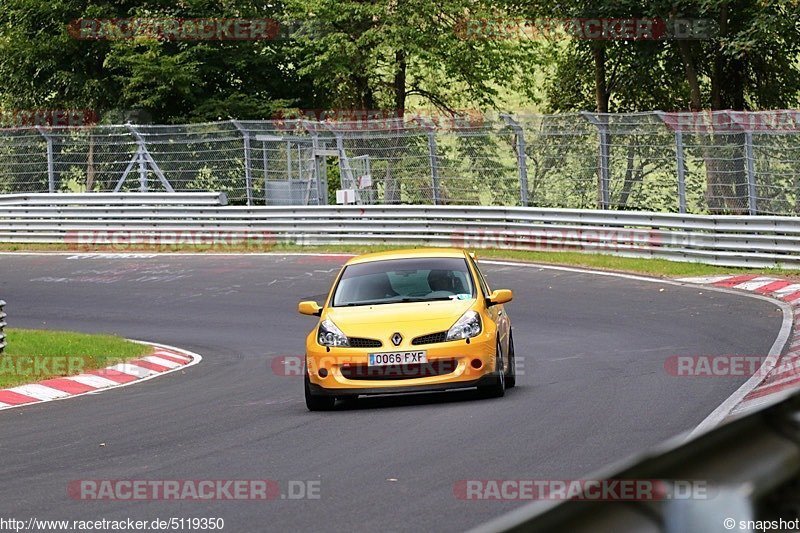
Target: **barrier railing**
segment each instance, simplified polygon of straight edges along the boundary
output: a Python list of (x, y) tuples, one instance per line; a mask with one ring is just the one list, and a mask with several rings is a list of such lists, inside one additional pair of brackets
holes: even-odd
[(0, 195), (0, 206), (12, 205), (41, 206), (53, 206), (76, 205), (84, 206), (103, 205), (183, 205), (222, 206), (227, 205), (227, 197), (225, 193), (219, 192), (197, 192), (193, 193), (41, 193)]
[(739, 267), (769, 267), (800, 268), (800, 219), (793, 217), (698, 215), (588, 210), (452, 206), (322, 206), (280, 207), (135, 205), (107, 206), (0, 206), (0, 243), (91, 243), (95, 237), (106, 244), (111, 237), (123, 245), (127, 236), (153, 236), (188, 233), (196, 237), (222, 232), (268, 236), (273, 242), (306, 245), (344, 244), (421, 245), (530, 250), (599, 252), (630, 257), (658, 258)]

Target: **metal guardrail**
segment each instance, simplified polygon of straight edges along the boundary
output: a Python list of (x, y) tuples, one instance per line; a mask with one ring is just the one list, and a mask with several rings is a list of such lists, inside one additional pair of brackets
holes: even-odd
[(623, 256), (698, 262), (728, 266), (800, 268), (800, 217), (696, 215), (614, 211), (452, 206), (390, 206), (214, 207), (192, 206), (0, 206), (0, 243), (68, 243), (77, 237), (84, 243), (93, 242), (92, 236), (124, 235), (129, 234), (156, 236), (190, 232), (196, 236), (212, 236), (220, 231), (242, 236), (256, 232), (277, 242), (307, 245), (344, 244), (421, 245), (530, 250), (599, 252)]
[(4, 308), (7, 302), (0, 300), (0, 354), (1, 356), (6, 345), (4, 329), (6, 325), (5, 319), (8, 315), (4, 312)]
[(41, 193), (0, 195), (0, 207), (17, 205), (32, 206), (57, 206), (78, 205), (82, 206), (119, 205), (140, 205), (223, 206), (227, 205), (227, 195), (223, 192), (195, 192), (193, 193)]
[[(792, 520), (800, 515), (800, 393), (782, 402), (717, 428), (690, 441), (677, 446), (667, 443), (664, 447), (626, 465), (590, 476), (591, 480), (661, 480), (669, 488), (688, 481), (701, 484), (706, 489), (689, 497), (671, 497), (634, 501), (600, 501), (582, 493), (571, 501), (537, 501), (501, 516), (475, 529), (470, 533), (568, 531), (572, 532), (617, 531), (625, 532), (654, 531), (668, 532), (740, 530), (740, 521), (775, 520)], [(734, 528), (724, 525), (725, 519), (734, 520)]]

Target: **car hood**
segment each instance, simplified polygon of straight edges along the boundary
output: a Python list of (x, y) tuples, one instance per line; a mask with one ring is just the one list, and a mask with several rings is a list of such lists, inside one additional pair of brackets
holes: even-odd
[(415, 302), (349, 307), (338, 307), (328, 308), (323, 318), (331, 320), (348, 336), (372, 338), (386, 341), (394, 332), (400, 332), (407, 342), (415, 336), (448, 330), (475, 302), (474, 298), (469, 300), (459, 300), (424, 302)]

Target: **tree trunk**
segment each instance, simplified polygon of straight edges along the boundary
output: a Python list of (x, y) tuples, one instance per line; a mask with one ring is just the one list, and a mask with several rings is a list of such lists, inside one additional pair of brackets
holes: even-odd
[[(394, 111), (398, 119), (403, 119), (407, 93), (406, 82), (406, 75), (407, 67), (406, 54), (404, 50), (399, 50), (395, 52), (395, 60), (393, 86), (394, 98)], [(400, 203), (400, 189), (397, 177), (393, 171), (392, 167), (393, 161), (401, 161), (403, 154), (407, 149), (407, 143), (405, 138), (401, 136), (397, 141), (393, 153), (387, 160), (386, 174), (384, 180), (384, 202), (388, 204), (395, 204)], [(403, 131), (401, 128), (400, 132), (402, 136)]]
[[(744, 135), (735, 133), (731, 127), (720, 132), (712, 119), (712, 131), (708, 134), (702, 134), (703, 154), (706, 170), (707, 185), (705, 195), (710, 214), (742, 214), (748, 212), (748, 196), (747, 177), (745, 169)], [(710, 80), (711, 89), (710, 100), (712, 111), (744, 108), (744, 67), (741, 61), (727, 59), (721, 46), (721, 42), (730, 32), (729, 18), (730, 12), (727, 2), (721, 4), (717, 18), (719, 37), (711, 41), (713, 47)]]
[[(714, 40), (713, 62), (711, 76), (711, 110), (718, 110), (724, 109), (724, 105), (722, 93), (722, 85), (724, 78), (724, 59), (719, 40)], [(728, 9), (727, 4), (722, 3), (718, 17), (719, 39), (726, 37), (728, 30)]]
[(400, 119), (403, 117), (406, 100), (406, 68), (407, 70), (406, 54), (404, 50), (398, 50), (395, 54), (395, 70), (393, 83), (395, 111)]
[(593, 53), (595, 77), (596, 101), (596, 111), (599, 113), (609, 113), (609, 95), (606, 78), (606, 65), (605, 44), (594, 45), (592, 52)]
[(679, 38), (676, 43), (685, 67), (685, 76), (690, 89), (690, 107), (691, 111), (696, 112), (702, 110), (702, 99), (699, 80), (696, 68), (691, 54), (691, 50), (688, 41)]

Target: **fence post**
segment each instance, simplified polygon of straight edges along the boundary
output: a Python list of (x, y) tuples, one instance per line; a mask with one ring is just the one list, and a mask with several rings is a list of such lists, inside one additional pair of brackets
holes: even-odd
[(338, 130), (333, 130), (332, 126), (326, 125), (327, 128), (335, 135), (336, 143), (340, 161), (340, 174), (342, 178), (342, 186), (345, 188), (351, 188), (356, 191), (356, 204), (363, 204), (358, 186), (358, 184), (354, 176), (350, 162), (345, 150), (343, 136), (342, 132)]
[(253, 193), (251, 167), (251, 152), (250, 133), (236, 120), (231, 120), (231, 122), (243, 136), (244, 154), (245, 179), (246, 191), (246, 201), (248, 206), (253, 205)]
[(47, 145), (47, 161), (48, 183), (48, 193), (55, 193), (55, 183), (54, 160), (54, 154), (52, 137), (44, 131), (42, 127), (36, 126), (37, 131), (45, 138)]
[(748, 188), (748, 199), (749, 215), (757, 215), (757, 205), (755, 173), (754, 161), (753, 138), (752, 130), (745, 132), (745, 145), (746, 169)]
[(142, 136), (130, 122), (125, 125), (134, 137), (137, 143), (137, 152), (124, 172), (117, 184), (114, 192), (118, 192), (131, 169), (134, 164), (138, 159), (140, 179), (140, 192), (147, 192), (148, 188), (146, 175), (148, 162), (153, 171), (167, 191), (171, 193), (175, 192), (173, 188), (147, 149), (145, 140)]
[(524, 135), (524, 130), (516, 120), (508, 114), (502, 114), (500, 115), (509, 127), (514, 131), (516, 144), (518, 173), (520, 186), (520, 202), (523, 207), (528, 205), (528, 187), (527, 164), (526, 143)]
[(440, 205), (440, 182), (438, 164), (438, 150), (435, 135), (435, 130), (429, 127), (427, 133), (429, 153), (429, 160), (432, 182), (432, 201), (433, 205)]
[(432, 205), (439, 205), (441, 201), (440, 181), (438, 159), (438, 148), (435, 136), (436, 130), (435, 125), (431, 119), (418, 116), (413, 118), (425, 131), (428, 143), (429, 159), (429, 165), (431, 177), (432, 193)]
[(148, 192), (147, 174), (146, 161), (143, 153), (141, 147), (139, 147), (138, 150), (139, 182), (140, 182), (140, 192)]
[(4, 309), (6, 302), (0, 299), (0, 354), (2, 354), (4, 349), (6, 345), (5, 338), (4, 328), (7, 324), (6, 325), (5, 319), (7, 315), (4, 311)]
[(684, 149), (682, 131), (676, 131), (675, 134), (677, 167), (678, 193), (679, 213), (686, 213), (686, 199), (685, 176), (685, 168)]
[(586, 120), (598, 127), (599, 137), (598, 174), (599, 199), (600, 209), (609, 209), (610, 203), (610, 194), (609, 187), (610, 183), (609, 168), (610, 155), (609, 150), (609, 132), (607, 120), (608, 116), (603, 116), (603, 120), (599, 120), (595, 114), (585, 111), (580, 113)]
[(678, 204), (679, 212), (683, 214), (687, 212), (686, 199), (685, 176), (685, 155), (684, 150), (683, 137), (680, 125), (674, 126), (667, 120), (663, 111), (658, 110), (654, 112), (666, 127), (673, 130), (675, 135), (676, 157), (677, 180), (678, 192)]
[(325, 165), (325, 160), (324, 156), (317, 155), (320, 148), (318, 132), (311, 126), (308, 121), (302, 121), (302, 125), (312, 138), (312, 144), (313, 170), (318, 189), (317, 198), (317, 203), (321, 205), (328, 205), (329, 200), (327, 186), (327, 171)]

